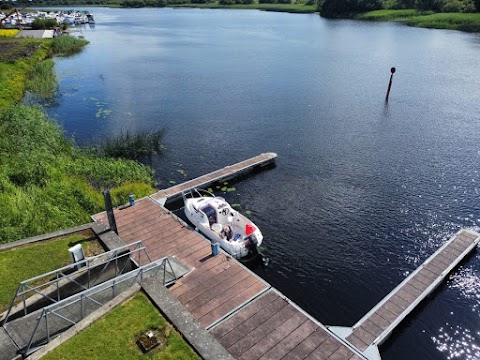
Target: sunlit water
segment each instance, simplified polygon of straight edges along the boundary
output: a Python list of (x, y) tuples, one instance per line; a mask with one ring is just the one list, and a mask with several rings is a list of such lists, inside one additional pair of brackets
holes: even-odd
[[(265, 253), (270, 259), (270, 266), (253, 270), (326, 325), (352, 325), (461, 227), (479, 229), (480, 153), (480, 36), (457, 32), (409, 28), (398, 24), (324, 20), (316, 15), (298, 15), (253, 11), (175, 9), (151, 9), (129, 10), (99, 8), (95, 10), (96, 28), (83, 27), (82, 33), (91, 43), (80, 55), (56, 61), (61, 84), (58, 103), (48, 109), (82, 145), (123, 130), (168, 128), (165, 154), (149, 159), (162, 186), (186, 180), (266, 151), (278, 152), (277, 167), (227, 185), (236, 189), (223, 195), (257, 222), (265, 236)], [(404, 322), (381, 349), (383, 359), (480, 359), (479, 276), (480, 256), (475, 252), (432, 297)], [(389, 103), (383, 103), (392, 65), (397, 67)]]

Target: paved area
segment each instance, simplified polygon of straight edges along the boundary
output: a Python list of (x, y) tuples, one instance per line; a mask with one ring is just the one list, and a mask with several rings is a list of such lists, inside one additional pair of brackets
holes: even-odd
[(0, 360), (9, 360), (13, 359), (16, 355), (18, 349), (10, 337), (5, 330), (6, 329), (0, 328)]

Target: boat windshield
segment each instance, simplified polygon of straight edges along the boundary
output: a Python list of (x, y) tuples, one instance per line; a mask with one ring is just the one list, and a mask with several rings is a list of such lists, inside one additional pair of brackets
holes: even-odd
[(215, 223), (217, 222), (217, 218), (216, 211), (214, 207), (210, 205), (206, 205), (200, 209), (203, 213), (205, 213), (209, 221), (210, 226)]

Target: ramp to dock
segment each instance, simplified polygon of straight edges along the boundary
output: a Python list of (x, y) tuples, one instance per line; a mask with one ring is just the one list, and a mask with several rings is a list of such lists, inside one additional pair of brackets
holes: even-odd
[(269, 152), (271, 153), (264, 153), (254, 157), (232, 165), (227, 166), (222, 169), (215, 171), (191, 180), (157, 192), (150, 196), (162, 206), (164, 206), (167, 200), (176, 198), (181, 196), (182, 192), (195, 188), (204, 188), (216, 182), (228, 180), (243, 173), (250, 171), (256, 168), (266, 166), (274, 162), (278, 154)]
[(440, 285), (442, 281), (476, 246), (480, 240), (480, 234), (469, 230), (461, 230), (448, 241), (370, 311), (352, 327), (329, 327), (329, 329), (358, 349), (367, 359), (376, 360), (381, 359), (378, 348), (380, 344), (387, 339), (390, 334), (415, 307)]
[(6, 333), (24, 356), (29, 355), (42, 347), (55, 337), (68, 329), (102, 306), (117, 295), (133, 286), (137, 282), (149, 277), (154, 277), (157, 282), (163, 286), (173, 283), (193, 270), (177, 259), (170, 257), (165, 257), (152, 262), (99, 284), (16, 319), (6, 323), (0, 329)]

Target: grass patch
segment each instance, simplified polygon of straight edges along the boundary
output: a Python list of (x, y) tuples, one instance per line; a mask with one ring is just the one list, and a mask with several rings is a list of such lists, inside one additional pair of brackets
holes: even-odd
[(403, 10), (378, 10), (372, 11), (358, 15), (356, 18), (360, 20), (379, 21), (403, 20), (407, 18), (420, 15), (418, 11), (414, 9), (407, 9)]
[(47, 60), (37, 63), (32, 67), (28, 73), (26, 81), (26, 89), (34, 95), (36, 102), (44, 102), (51, 101), (54, 97), (56, 93), (58, 86), (58, 81), (55, 74), (54, 67), (54, 63), (52, 59), (47, 59)]
[(27, 39), (0, 38), (0, 112), (10, 104), (20, 102), (24, 96), (25, 88), (25, 82), (30, 68), (35, 64), (47, 58), (48, 54), (46, 43), (37, 40)]
[(71, 262), (68, 248), (80, 242), (81, 242), (87, 256), (91, 256), (95, 253), (99, 254), (98, 249), (101, 248), (97, 240), (86, 240), (92, 238), (92, 233), (85, 233), (74, 234), (64, 237), (17, 248), (8, 251), (0, 252), (0, 282), (1, 286), (0, 297), (0, 313), (7, 310), (14, 296), (20, 282), (36, 276), (56, 269), (69, 264)]
[(53, 38), (51, 45), (52, 50), (55, 55), (64, 56), (72, 55), (80, 51), (83, 47), (89, 43), (89, 42), (82, 37), (66, 36), (61, 36)]
[(410, 18), (406, 21), (407, 25), (411, 26), (427, 28), (443, 29), (458, 30), (468, 32), (480, 32), (480, 13), (439, 13), (423, 16), (417, 16)]
[(0, 37), (15, 37), (19, 32), (19, 30), (15, 29), (0, 29)]
[[(200, 359), (176, 331), (166, 321), (143, 293), (138, 293), (135, 297), (112, 311), (103, 318), (99, 320), (73, 338), (58, 347), (43, 357), (44, 360), (54, 360), (58, 359), (67, 360), (102, 360), (106, 359), (127, 360), (155, 359), (170, 360), (179, 359), (186, 360)], [(168, 345), (163, 351), (153, 350), (147, 354), (143, 354), (136, 344), (136, 336), (145, 330), (155, 328), (161, 328), (167, 333)]]

